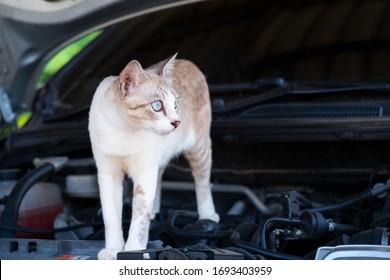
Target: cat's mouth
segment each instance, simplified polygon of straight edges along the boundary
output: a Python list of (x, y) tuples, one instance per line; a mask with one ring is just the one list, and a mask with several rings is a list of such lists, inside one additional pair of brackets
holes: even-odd
[(149, 131), (157, 135), (161, 136), (165, 136), (173, 132), (179, 127), (180, 123), (180, 121), (175, 121), (168, 125), (152, 126), (145, 128)]

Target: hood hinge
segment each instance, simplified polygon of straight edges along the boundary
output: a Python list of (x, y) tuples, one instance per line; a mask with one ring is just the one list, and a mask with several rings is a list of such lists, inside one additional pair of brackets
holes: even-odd
[(12, 108), (10, 100), (8, 96), (5, 91), (1, 88), (0, 89), (0, 113), (2, 117), (6, 123), (12, 123), (14, 120), (16, 116)]

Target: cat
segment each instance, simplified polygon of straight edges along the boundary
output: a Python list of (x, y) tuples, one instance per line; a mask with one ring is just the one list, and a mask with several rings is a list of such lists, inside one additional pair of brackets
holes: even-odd
[[(195, 189), (199, 219), (208, 219), (218, 222), (219, 217), (215, 210), (210, 186), (211, 158), (211, 141), (210, 136), (211, 110), (208, 87), (205, 77), (196, 65), (187, 60), (176, 59), (176, 54), (171, 57), (144, 69), (137, 60), (131, 60), (118, 76), (111, 76), (104, 79), (96, 89), (90, 108), (88, 125), (93, 155), (97, 165), (99, 190), (105, 228), (105, 247), (98, 254), (98, 259), (115, 259), (118, 251), (145, 250), (148, 240), (148, 231), (151, 219), (159, 212), (160, 204), (162, 174), (170, 159), (183, 153), (188, 161), (195, 181)], [(127, 242), (124, 242), (121, 217), (122, 213), (123, 180), (126, 173), (133, 180), (132, 217)]]

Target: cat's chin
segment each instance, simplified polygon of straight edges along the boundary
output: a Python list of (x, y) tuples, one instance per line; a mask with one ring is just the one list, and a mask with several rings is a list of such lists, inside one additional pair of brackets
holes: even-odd
[(151, 132), (159, 136), (165, 136), (173, 132), (176, 129), (164, 130), (159, 130), (151, 129), (153, 130), (148, 130)]

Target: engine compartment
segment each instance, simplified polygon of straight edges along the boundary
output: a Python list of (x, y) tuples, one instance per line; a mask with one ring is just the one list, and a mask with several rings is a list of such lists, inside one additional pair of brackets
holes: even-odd
[[(153, 259), (281, 259), (289, 260), (330, 258), (357, 259), (362, 256), (366, 259), (387, 259), (389, 255), (390, 181), (381, 181), (384, 169), (374, 170), (369, 179), (370, 187), (344, 194), (330, 189), (312, 188), (307, 186), (295, 187), (282, 186), (269, 188), (256, 188), (243, 185), (213, 182), (213, 192), (216, 208), (221, 217), (220, 223), (197, 219), (194, 186), (191, 181), (170, 181), (170, 174), (176, 170), (172, 166), (162, 184), (162, 195), (161, 212), (151, 221), (150, 236), (147, 250), (118, 253), (118, 259), (143, 259), (145, 252)], [(104, 234), (96, 176), (92, 159), (82, 159), (70, 160), (61, 156), (35, 161), (36, 167), (17, 180), (11, 180), (11, 176), (21, 176), (14, 170), (2, 170), (2, 185), (14, 183), (12, 190), (2, 201), (5, 205), (2, 210), (0, 234), (1, 259), (55, 259), (68, 258), (95, 259), (97, 252), (104, 246)], [(125, 236), (128, 229), (131, 217), (132, 183), (127, 179), (124, 184), (125, 196), (123, 210), (123, 225)], [(30, 194), (35, 191), (41, 200), (38, 206), (26, 205), (36, 200)], [(41, 183), (42, 179), (51, 183)], [(358, 246), (351, 252), (352, 246)]]

